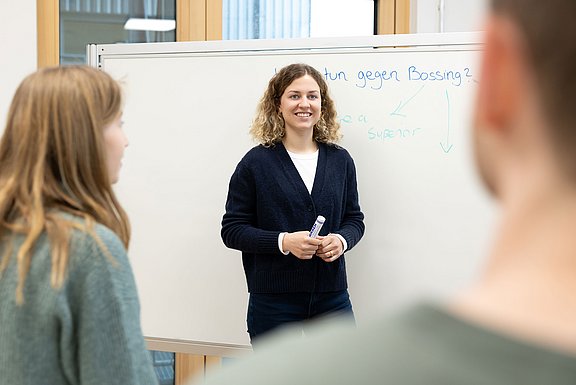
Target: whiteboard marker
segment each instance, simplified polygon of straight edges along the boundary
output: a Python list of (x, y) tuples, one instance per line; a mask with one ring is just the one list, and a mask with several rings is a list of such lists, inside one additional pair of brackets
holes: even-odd
[(311, 238), (316, 238), (318, 235), (325, 221), (325, 219), (323, 216), (319, 215), (316, 220), (310, 231), (309, 236)]

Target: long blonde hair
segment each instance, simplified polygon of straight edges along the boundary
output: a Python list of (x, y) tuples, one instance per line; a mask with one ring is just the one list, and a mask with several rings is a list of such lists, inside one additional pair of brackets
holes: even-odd
[[(14, 251), (16, 255), (18, 271), (17, 301), (22, 304), (24, 283), (31, 264), (32, 253), (37, 242), (44, 232), (50, 241), (52, 262), (51, 285), (55, 288), (61, 287), (65, 279), (66, 269), (70, 256), (69, 243), (72, 230), (79, 229), (93, 235), (99, 244), (103, 245), (94, 232), (93, 225), (97, 222), (114, 231), (127, 248), (130, 236), (130, 225), (126, 214), (115, 197), (107, 170), (103, 137), (103, 129), (120, 115), (122, 107), (122, 94), (119, 84), (107, 74), (87, 66), (70, 66), (42, 69), (28, 76), (18, 87), (8, 113), (7, 123), (0, 144), (0, 241), (4, 250), (0, 264), (0, 274), (5, 271)], [(13, 250), (16, 236), (24, 237), (18, 250)], [(84, 219), (84, 223), (70, 218), (61, 213), (67, 213)]]
[(277, 72), (270, 80), (267, 88), (258, 105), (256, 115), (253, 121), (250, 133), (255, 140), (266, 146), (270, 146), (281, 141), (285, 134), (284, 120), (279, 113), (280, 99), (287, 87), (295, 80), (303, 76), (308, 75), (314, 79), (320, 88), (321, 104), (321, 117), (314, 127), (313, 132), (313, 137), (317, 142), (328, 143), (337, 143), (341, 137), (334, 103), (329, 94), (327, 84), (322, 76), (316, 69), (309, 65), (300, 63), (296, 63), (284, 67)]

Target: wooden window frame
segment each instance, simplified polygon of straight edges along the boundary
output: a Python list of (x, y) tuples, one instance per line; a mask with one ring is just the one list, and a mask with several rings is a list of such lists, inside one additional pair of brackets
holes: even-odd
[(410, 12), (411, 0), (375, 0), (376, 12), (376, 30), (377, 34), (401, 34), (410, 33)]
[(177, 30), (176, 37), (176, 41), (191, 41), (222, 40), (222, 0), (177, 0), (176, 19), (177, 17), (176, 26)]
[(37, 0), (36, 4), (37, 8), (37, 64), (38, 68), (49, 66), (55, 66), (59, 64), (59, 0)]
[[(185, 41), (221, 40), (222, 34), (222, 0), (176, 0), (176, 41)], [(60, 64), (60, 35), (59, 0), (37, 0), (37, 64), (38, 68), (49, 66), (56, 66)]]

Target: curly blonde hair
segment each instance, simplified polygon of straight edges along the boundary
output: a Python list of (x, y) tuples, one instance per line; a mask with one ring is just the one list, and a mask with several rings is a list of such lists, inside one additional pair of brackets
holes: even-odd
[(340, 132), (340, 126), (336, 119), (337, 116), (333, 101), (329, 95), (327, 84), (319, 71), (309, 65), (301, 63), (295, 63), (282, 68), (270, 79), (268, 86), (258, 105), (256, 115), (253, 121), (250, 133), (255, 140), (266, 146), (271, 146), (281, 141), (285, 134), (284, 120), (279, 113), (280, 99), (286, 89), (293, 81), (306, 75), (311, 76), (319, 86), (321, 99), (321, 115), (319, 121), (315, 124), (313, 132), (313, 139), (318, 142), (325, 143), (337, 143), (342, 136)]

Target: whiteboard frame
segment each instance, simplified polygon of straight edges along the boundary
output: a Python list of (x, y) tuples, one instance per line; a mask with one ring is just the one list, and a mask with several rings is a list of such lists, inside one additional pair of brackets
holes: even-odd
[(394, 48), (421, 48), (439, 46), (458, 46), (464, 48), (481, 45), (483, 38), (483, 32), (459, 32), (454, 33), (401, 34), (397, 35), (377, 35), (362, 37), (357, 37), (289, 39), (235, 40), (155, 43), (109, 44), (91, 44), (87, 46), (87, 60), (89, 65), (100, 68), (100, 63), (107, 57), (119, 55), (176, 54), (231, 52), (271, 51), (302, 50), (337, 50), (370, 48), (379, 49)]
[[(372, 49), (390, 51), (401, 50), (405, 52), (411, 50), (429, 50), (439, 46), (444, 50), (449, 49), (460, 50), (480, 49), (483, 42), (483, 32), (458, 32), (456, 33), (440, 33), (385, 35), (377, 35), (361, 37), (341, 37), (290, 39), (248, 40), (208, 41), (157, 43), (105, 44), (89, 44), (86, 48), (88, 65), (101, 69), (103, 61), (108, 58), (134, 56), (159, 56), (170, 55), (181, 56), (211, 54), (238, 54), (252, 52), (260, 52), (270, 54), (292, 51), (316, 53), (321, 52), (340, 52)], [(149, 349), (163, 351), (182, 353), (231, 357), (243, 355), (252, 350), (250, 346), (230, 344), (224, 344), (195, 341), (158, 338), (145, 338)]]

